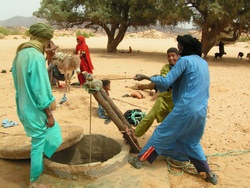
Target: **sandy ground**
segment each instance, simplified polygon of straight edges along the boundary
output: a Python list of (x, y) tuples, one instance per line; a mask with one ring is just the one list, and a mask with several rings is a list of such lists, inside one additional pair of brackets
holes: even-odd
[[(250, 180), (250, 130), (249, 126), (250, 118), (250, 105), (249, 101), (250, 95), (250, 64), (245, 57), (241, 60), (237, 60), (237, 55), (239, 51), (246, 53), (250, 52), (250, 43), (236, 43), (231, 45), (225, 45), (226, 54), (222, 60), (212, 61), (214, 53), (218, 51), (218, 47), (214, 47), (210, 52), (208, 61), (211, 75), (211, 81), (209, 107), (205, 132), (202, 140), (202, 144), (210, 164), (217, 164), (210, 167), (215, 170), (219, 177), (219, 183), (215, 186), (204, 181), (198, 176), (185, 173), (179, 176), (169, 173), (165, 162), (161, 158), (152, 165), (145, 163), (141, 170), (136, 170), (128, 164), (118, 170), (94, 180), (84, 181), (63, 180), (43, 173), (39, 181), (46, 183), (52, 183), (54, 187), (99, 187), (103, 188), (110, 187), (153, 188), (170, 187), (174, 188), (223, 187), (235, 187), (244, 188), (249, 187)], [(145, 99), (123, 98), (123, 94), (130, 94), (131, 90), (125, 86), (133, 86), (136, 82), (131, 79), (136, 73), (143, 73), (147, 75), (157, 74), (161, 68), (167, 61), (165, 52), (170, 47), (176, 47), (177, 43), (174, 38), (157, 39), (135, 38), (125, 38), (119, 46), (118, 51), (127, 50), (131, 45), (135, 53), (129, 54), (125, 53), (107, 54), (106, 48), (107, 37), (95, 37), (86, 39), (90, 49), (93, 63), (95, 68), (94, 75), (98, 78), (112, 78), (110, 96), (122, 112), (130, 109), (139, 108), (143, 111), (148, 112), (153, 104), (149, 95), (149, 91), (143, 91)], [(61, 126), (79, 125), (83, 127), (85, 134), (93, 133), (102, 134), (123, 143), (122, 136), (113, 122), (105, 125), (103, 120), (97, 117), (97, 103), (84, 89), (73, 86), (71, 92), (67, 94), (68, 100), (55, 111), (54, 115)], [(7, 128), (12, 129), (22, 128), (16, 113), (13, 82), (10, 70), (16, 47), (27, 39), (17, 36), (17, 40), (10, 36), (0, 40), (0, 70), (7, 70), (7, 73), (0, 73), (0, 95), (1, 99), (0, 106), (0, 117), (1, 121), (6, 118), (19, 123), (17, 127)], [(10, 160), (0, 159), (0, 183), (1, 187), (19, 188), (28, 186), (29, 174), (29, 160)], [(75, 37), (57, 37), (53, 41), (63, 49), (74, 49), (76, 44)], [(142, 137), (137, 139), (142, 147), (152, 133), (157, 123), (155, 122), (149, 131)], [(53, 93), (58, 103), (63, 96), (64, 90), (53, 86)], [(78, 81), (74, 75), (72, 82)], [(0, 134), (4, 128), (0, 126)], [(121, 77), (126, 79), (114, 80)], [(92, 108), (90, 114), (90, 104)]]

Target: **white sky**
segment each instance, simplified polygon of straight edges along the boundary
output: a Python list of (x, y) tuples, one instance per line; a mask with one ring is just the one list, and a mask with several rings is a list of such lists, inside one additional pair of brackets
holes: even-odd
[(3, 21), (7, 19), (11, 18), (15, 16), (21, 16), (28, 17), (33, 16), (32, 14), (39, 9), (40, 5), (40, 0), (1, 0), (0, 9), (0, 20)]

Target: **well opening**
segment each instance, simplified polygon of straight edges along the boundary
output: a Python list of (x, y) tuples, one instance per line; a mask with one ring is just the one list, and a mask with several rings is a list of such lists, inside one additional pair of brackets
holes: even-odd
[(127, 163), (127, 160), (129, 152), (129, 147), (126, 145), (122, 145), (116, 141), (110, 138), (100, 135), (84, 135), (82, 139), (79, 142), (72, 146), (63, 150), (57, 152), (49, 159), (45, 158), (45, 170), (48, 172), (58, 176), (61, 178), (74, 179), (80, 179), (84, 176), (98, 177), (114, 170)]
[[(61, 151), (55, 153), (51, 158), (51, 160), (56, 162), (58, 163), (74, 165), (79, 164), (83, 164), (97, 162), (104, 162), (118, 154), (121, 150), (121, 146), (119, 143), (112, 139), (101, 135), (85, 135), (79, 142), (72, 146), (68, 148)], [(90, 151), (91, 153), (91, 159), (90, 156)]]

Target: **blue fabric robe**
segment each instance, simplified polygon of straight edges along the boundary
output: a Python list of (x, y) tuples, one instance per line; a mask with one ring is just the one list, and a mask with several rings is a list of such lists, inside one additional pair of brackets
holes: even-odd
[(157, 126), (151, 137), (141, 151), (139, 156), (143, 154), (149, 147), (154, 146), (155, 149), (158, 155), (170, 156), (179, 160), (188, 160), (188, 156), (200, 160), (206, 160), (200, 141), (204, 132), (209, 94), (210, 76), (207, 62), (198, 55), (192, 55), (179, 58), (177, 62), (173, 67), (166, 77), (159, 76), (151, 77), (150, 80), (156, 84), (167, 89), (172, 85), (174, 108), (159, 126)]

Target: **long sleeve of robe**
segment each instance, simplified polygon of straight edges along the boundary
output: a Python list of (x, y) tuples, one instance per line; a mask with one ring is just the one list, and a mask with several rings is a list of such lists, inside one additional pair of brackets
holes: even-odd
[(209, 90), (210, 80), (207, 62), (197, 55), (191, 55), (189, 56), (181, 57), (167, 75), (166, 77), (159, 76), (151, 77), (150, 80), (156, 84), (166, 88), (166, 89), (171, 85), (173, 89), (173, 94), (174, 108), (159, 126), (157, 126), (151, 137), (141, 151), (139, 155), (141, 155), (149, 148), (153, 146), (158, 154), (159, 155), (165, 155), (168, 151), (172, 151), (200, 160), (205, 160), (205, 156), (200, 141), (204, 131), (205, 126), (207, 109), (209, 94)]
[(17, 112), (20, 120), (28, 137), (41, 137), (42, 135), (46, 135), (46, 141), (45, 145), (51, 147), (45, 147), (44, 150), (45, 154), (49, 157), (53, 154), (62, 142), (61, 131), (59, 126), (56, 121), (53, 128), (47, 128), (46, 124), (47, 122), (47, 116), (43, 109), (50, 107), (50, 105), (55, 99), (52, 93), (51, 87), (46, 67), (46, 62), (43, 54), (34, 48), (27, 48), (20, 51), (16, 56), (13, 62), (12, 73), (14, 81), (14, 85), (16, 89), (16, 96)]

